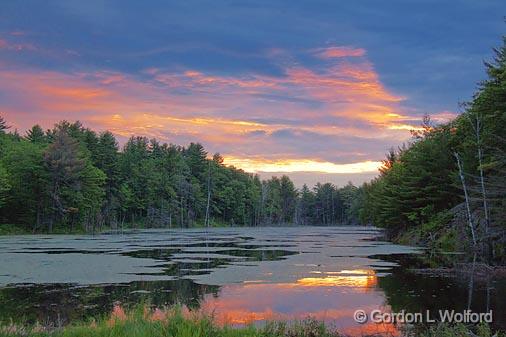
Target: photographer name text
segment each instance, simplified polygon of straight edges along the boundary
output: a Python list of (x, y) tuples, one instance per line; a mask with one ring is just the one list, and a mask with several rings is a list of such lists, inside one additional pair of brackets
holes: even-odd
[(461, 312), (453, 310), (440, 310), (435, 313), (429, 310), (422, 312), (415, 313), (403, 311), (397, 312), (384, 312), (381, 310), (373, 310), (368, 313), (364, 310), (356, 310), (354, 314), (355, 321), (359, 323), (365, 323), (369, 321), (375, 323), (405, 323), (409, 324), (416, 323), (434, 323), (438, 322), (457, 323), (480, 323), (484, 322), (488, 323), (492, 323), (493, 318), (493, 314), (492, 310), (480, 313), (469, 310), (465, 310)]

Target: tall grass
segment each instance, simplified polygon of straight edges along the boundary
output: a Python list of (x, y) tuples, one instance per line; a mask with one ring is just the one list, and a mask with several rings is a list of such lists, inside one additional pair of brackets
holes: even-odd
[[(78, 323), (61, 328), (54, 328), (37, 325), (30, 327), (17, 326), (13, 324), (0, 327), (0, 337), (344, 337), (336, 331), (332, 331), (326, 327), (324, 323), (311, 319), (291, 323), (273, 322), (261, 327), (249, 326), (241, 327), (220, 326), (214, 323), (212, 317), (199, 313), (191, 313), (176, 307), (167, 310), (151, 309), (140, 307), (125, 313), (121, 307), (116, 306), (110, 317)], [(424, 331), (410, 332), (405, 331), (402, 335), (413, 337), (482, 337), (505, 336), (497, 333), (493, 336), (489, 327), (485, 325), (478, 326), (474, 333), (463, 325), (452, 326), (441, 324), (432, 327)]]
[(61, 328), (53, 328), (36, 325), (32, 327), (25, 327), (12, 324), (0, 328), (0, 337), (142, 337), (255, 337), (339, 337), (339, 333), (328, 330), (323, 323), (310, 319), (289, 325), (281, 322), (270, 323), (261, 328), (252, 326), (240, 327), (220, 326), (214, 323), (212, 317), (201, 314), (184, 311), (177, 307), (166, 310), (150, 310), (145, 307), (140, 307), (126, 313), (116, 305), (110, 317), (96, 321), (82, 322)]

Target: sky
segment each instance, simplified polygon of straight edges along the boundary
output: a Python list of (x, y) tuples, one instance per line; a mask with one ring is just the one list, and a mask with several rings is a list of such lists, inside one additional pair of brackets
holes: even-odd
[(459, 103), (470, 100), (478, 82), (485, 79), (483, 61), (493, 58), (492, 48), (500, 45), (505, 29), (506, 2), (499, 0), (416, 1), (412, 0), (378, 1), (374, 0), (240, 1), (114, 1), (80, 0), (18, 1), (2, 0), (0, 4), (0, 112), (12, 127), (22, 134), (36, 122), (47, 129), (60, 120), (79, 121), (96, 131), (111, 130), (122, 144), (132, 135), (141, 135), (180, 145), (201, 142), (210, 154), (221, 153), (226, 163), (266, 177), (287, 173), (299, 186), (305, 183), (311, 185), (319, 181), (342, 185), (349, 181), (359, 184), (377, 175), (377, 168), (389, 148), (410, 140), (410, 130), (418, 127), (424, 114), (429, 114), (434, 122), (444, 122), (460, 112)]

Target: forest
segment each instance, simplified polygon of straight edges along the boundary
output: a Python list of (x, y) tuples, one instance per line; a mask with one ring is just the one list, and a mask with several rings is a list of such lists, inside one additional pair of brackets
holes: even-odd
[(35, 125), (22, 136), (16, 131), (9, 132), (8, 122), (1, 118), (0, 123), (0, 223), (21, 225), (25, 230), (34, 232), (73, 231), (77, 229), (92, 232), (98, 230), (139, 224), (145, 227), (183, 227), (225, 225), (250, 226), (277, 224), (343, 224), (356, 222), (358, 213), (354, 202), (358, 188), (350, 184), (340, 189), (331, 184), (318, 184), (311, 190), (305, 185), (299, 192), (288, 176), (261, 181), (258, 176), (224, 164), (221, 154), (209, 155), (200, 143), (192, 143), (185, 147), (164, 143), (144, 137), (131, 137), (121, 149), (113, 134), (109, 131), (98, 133), (85, 127), (79, 122), (60, 121), (52, 129), (44, 131), (39, 125)]
[(481, 82), (471, 101), (461, 105), (463, 112), (447, 124), (434, 124), (426, 115), (421, 127), (414, 131), (410, 141), (388, 152), (377, 178), (359, 187), (349, 184), (340, 188), (329, 183), (297, 189), (289, 177), (285, 176), (262, 180), (258, 176), (224, 164), (221, 154), (209, 155), (201, 144), (192, 143), (187, 146), (168, 144), (144, 137), (131, 137), (121, 149), (113, 134), (107, 131), (98, 133), (77, 122), (62, 121), (45, 131), (37, 124), (23, 135), (9, 128), (8, 121), (0, 118), (0, 220), (2, 224), (16, 224), (31, 232), (73, 231), (79, 229), (87, 232), (130, 225), (141, 225), (145, 227), (246, 226), (289, 224), (310, 225), (359, 224), (381, 226), (397, 241), (421, 244), (449, 250), (471, 249), (483, 251), (492, 256), (505, 256), (506, 196), (506, 39), (503, 46), (495, 50), (495, 60), (485, 63), (487, 79)]
[(387, 228), (392, 237), (411, 243), (417, 243), (447, 250), (472, 250), (482, 252), (492, 258), (505, 256), (506, 227), (506, 38), (502, 47), (496, 50), (493, 62), (485, 62), (487, 79), (481, 82), (471, 101), (461, 104), (463, 112), (453, 120), (444, 124), (434, 125), (426, 115), (419, 131), (412, 131), (412, 141), (396, 149), (391, 149), (384, 160), (378, 177), (360, 188), (359, 217), (361, 222)]

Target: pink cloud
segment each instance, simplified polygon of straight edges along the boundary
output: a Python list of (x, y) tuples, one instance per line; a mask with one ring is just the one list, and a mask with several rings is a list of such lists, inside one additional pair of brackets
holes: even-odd
[(328, 59), (336, 58), (351, 57), (363, 57), (367, 51), (361, 48), (356, 48), (345, 46), (335, 46), (337, 47), (320, 48), (314, 50), (315, 55), (321, 58)]
[[(335, 153), (337, 163), (339, 153), (344, 151), (348, 157), (355, 155), (357, 159), (349, 163), (380, 160), (365, 148), (358, 151), (363, 140), (375, 140), (386, 148), (392, 143), (409, 137), (409, 131), (391, 125), (406, 124), (400, 104), (404, 98), (392, 92), (382, 84), (372, 65), (365, 59), (352, 63), (334, 57), (332, 64), (318, 67), (286, 66), (283, 75), (271, 76), (253, 73), (234, 75), (213, 74), (194, 69), (175, 71), (152, 68), (146, 70), (139, 76), (109, 71), (68, 73), (27, 69), (14, 71), (0, 68), (0, 89), (8, 98), (1, 103), (0, 110), (10, 122), (22, 131), (37, 122), (46, 127), (61, 119), (80, 120), (99, 130), (109, 129), (124, 139), (134, 134), (156, 137), (164, 141), (182, 144), (192, 141), (200, 141), (211, 151), (219, 151), (228, 156), (241, 159), (255, 157), (256, 161), (279, 159), (298, 162), (310, 155), (313, 162), (326, 163), (330, 160), (313, 151), (305, 142), (318, 137), (326, 141), (319, 145), (324, 153)], [(347, 144), (347, 150), (331, 147), (342, 139), (356, 138), (355, 143)], [(364, 54), (354, 49), (346, 49), (350, 56)], [(250, 134), (259, 134), (253, 142)], [(293, 138), (282, 139), (281, 134)]]
[(437, 123), (445, 123), (457, 117), (458, 115), (458, 113), (457, 112), (445, 111), (441, 111), (430, 115), (431, 120)]
[(9, 34), (13, 36), (22, 36), (26, 35), (26, 32), (18, 30), (14, 31), (11, 31)]
[(18, 42), (13, 43), (5, 39), (0, 39), (0, 49), (3, 49), (11, 51), (33, 51), (38, 50), (36, 46), (30, 43)]

